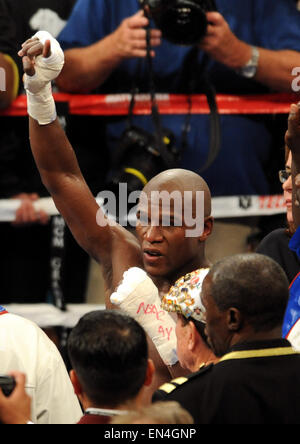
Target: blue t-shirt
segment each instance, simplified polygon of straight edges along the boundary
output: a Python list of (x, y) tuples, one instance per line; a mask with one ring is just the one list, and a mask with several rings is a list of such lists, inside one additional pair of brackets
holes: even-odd
[[(258, 194), (268, 194), (269, 187), (264, 170), (268, 165), (271, 156), (272, 138), (270, 131), (262, 117), (235, 115), (221, 115), (222, 137), (221, 150), (217, 159), (211, 167), (202, 174), (215, 196)], [(232, 30), (238, 38), (250, 44), (273, 50), (287, 49), (300, 50), (300, 14), (296, 9), (294, 0), (216, 0), (218, 11), (224, 16)], [(67, 25), (58, 38), (64, 49), (91, 45), (114, 31), (124, 19), (133, 15), (139, 10), (138, 0), (78, 0)], [(178, 93), (185, 91), (182, 82), (182, 65), (190, 48), (174, 45), (163, 39), (162, 45), (155, 49), (156, 56), (153, 62), (156, 90), (160, 92)], [(188, 138), (188, 145), (180, 166), (198, 172), (207, 159), (209, 143), (210, 123), (208, 116), (194, 114), (191, 118), (191, 128)], [(132, 79), (134, 76), (141, 91), (147, 91), (148, 72), (146, 64), (135, 58), (123, 62), (115, 71), (99, 91), (107, 93), (129, 92), (132, 86)], [(211, 60), (208, 67), (210, 75), (218, 93), (241, 94), (267, 92), (266, 88), (254, 81), (245, 79), (223, 65)], [(162, 125), (173, 132), (176, 138), (176, 145), (180, 146), (185, 117), (181, 115), (162, 116)], [(108, 145), (111, 150), (117, 149), (117, 140), (126, 126), (126, 118), (108, 125)], [(154, 127), (150, 116), (137, 116), (133, 119), (135, 124), (151, 131)], [(199, 63), (204, 55), (199, 52)], [(201, 84), (199, 90), (194, 92), (201, 92)]]

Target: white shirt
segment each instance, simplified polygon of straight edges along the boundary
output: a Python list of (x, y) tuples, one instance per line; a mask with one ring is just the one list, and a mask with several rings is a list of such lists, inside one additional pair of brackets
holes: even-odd
[(19, 371), (26, 374), (26, 391), (32, 399), (32, 421), (37, 424), (76, 424), (82, 416), (82, 411), (78, 400), (75, 394), (63, 360), (56, 346), (38, 326), (27, 319), (9, 313), (0, 315), (0, 374), (6, 374), (11, 371)]

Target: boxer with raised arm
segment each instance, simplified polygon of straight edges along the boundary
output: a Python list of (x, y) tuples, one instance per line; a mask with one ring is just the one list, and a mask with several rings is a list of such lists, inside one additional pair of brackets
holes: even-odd
[[(58, 210), (62, 215), (80, 246), (97, 261), (102, 264), (107, 293), (106, 304), (107, 308), (112, 308), (110, 297), (122, 280), (124, 272), (133, 267), (138, 267), (144, 269), (156, 285), (160, 294), (168, 292), (171, 285), (180, 277), (194, 270), (209, 267), (205, 254), (205, 242), (212, 230), (213, 220), (211, 216), (211, 196), (208, 186), (202, 178), (193, 172), (182, 170), (169, 170), (158, 175), (147, 184), (143, 191), (149, 199), (147, 209), (140, 203), (137, 216), (136, 237), (122, 226), (110, 223), (97, 204), (82, 175), (74, 152), (56, 117), (55, 105), (51, 90), (51, 82), (59, 75), (64, 63), (63, 53), (57, 42), (48, 33), (40, 32), (31, 39), (24, 43), (19, 53), (22, 58), (25, 72), (24, 83), (28, 99), (28, 111), (30, 118), (30, 140), (33, 154), (43, 182), (51, 194)], [(200, 234), (190, 237), (186, 236), (187, 227), (183, 222), (180, 227), (174, 222), (178, 215), (174, 208), (170, 207), (170, 227), (151, 223), (151, 191), (181, 192), (182, 197), (185, 191), (192, 192), (194, 205), (198, 190), (204, 194), (204, 228)], [(150, 348), (150, 356), (154, 360), (157, 371), (155, 387), (160, 385), (172, 376), (182, 375), (183, 371), (178, 364), (167, 367), (162, 361), (151, 341)], [(162, 209), (159, 207), (159, 219), (163, 218)]]

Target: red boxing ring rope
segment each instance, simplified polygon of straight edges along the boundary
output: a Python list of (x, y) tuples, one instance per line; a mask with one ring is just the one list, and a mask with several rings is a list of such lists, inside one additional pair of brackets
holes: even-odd
[[(297, 103), (300, 96), (295, 93), (291, 94), (284, 93), (276, 94), (254, 95), (225, 95), (221, 94), (217, 95), (217, 102), (219, 113), (224, 115), (229, 114), (288, 114), (292, 103)], [(106, 116), (127, 115), (130, 102), (130, 94), (104, 95), (76, 95), (70, 94), (58, 93), (53, 95), (57, 103), (61, 102), (68, 103), (69, 109), (69, 114), (76, 115), (87, 115), (94, 116), (99, 115)], [(189, 109), (189, 105), (188, 96), (183, 95), (157, 94), (157, 101), (159, 108), (160, 114), (186, 114)], [(0, 115), (7, 116), (27, 116), (27, 101), (25, 95), (20, 95), (7, 110), (0, 112)], [(134, 110), (134, 114), (139, 115), (151, 115), (151, 107), (150, 96), (147, 94), (140, 94), (136, 96), (136, 105)], [(205, 95), (193, 95), (191, 98), (191, 114), (207, 114), (210, 112)]]

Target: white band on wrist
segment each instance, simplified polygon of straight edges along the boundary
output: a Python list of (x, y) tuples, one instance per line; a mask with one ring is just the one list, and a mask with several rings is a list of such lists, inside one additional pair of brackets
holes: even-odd
[(51, 84), (49, 84), (50, 88), (50, 95), (45, 86), (45, 91), (42, 91), (38, 94), (33, 94), (27, 91), (27, 105), (28, 113), (33, 119), (37, 120), (40, 125), (46, 125), (51, 123), (56, 120), (57, 116), (55, 103), (54, 99), (52, 95), (52, 91)]

